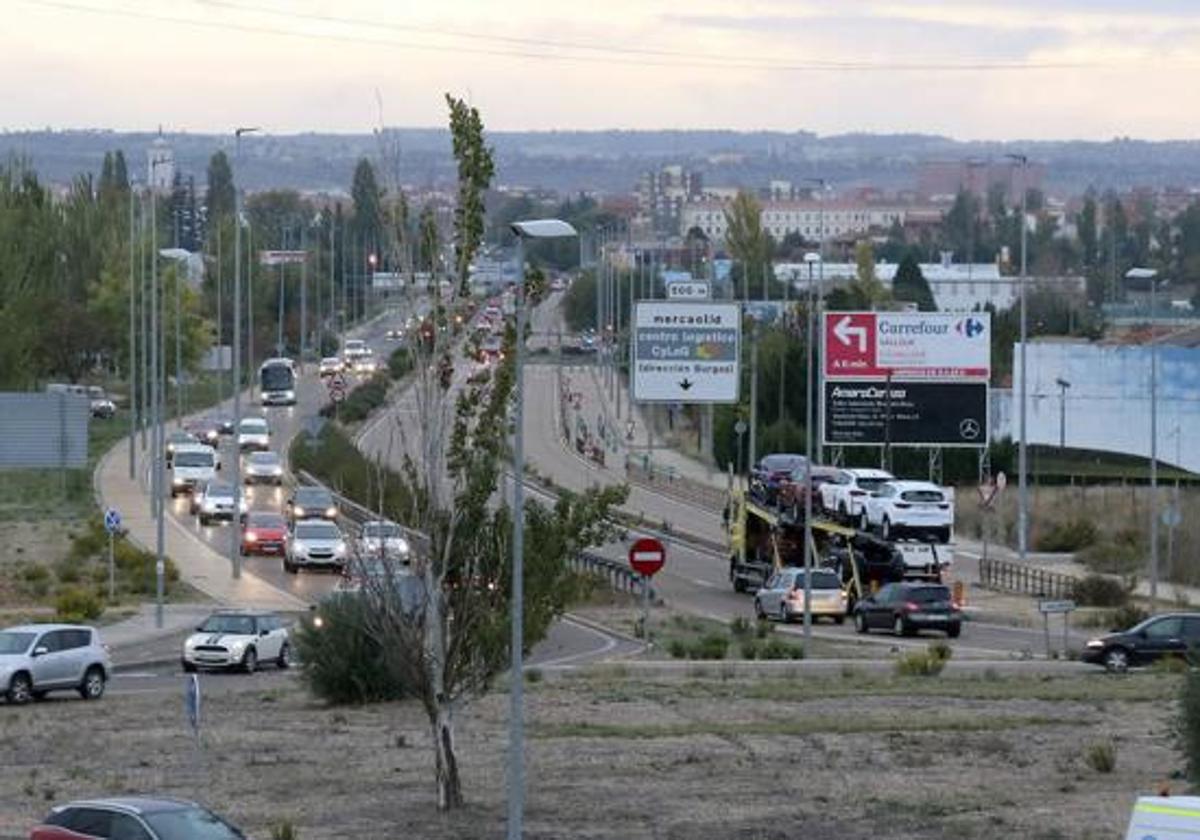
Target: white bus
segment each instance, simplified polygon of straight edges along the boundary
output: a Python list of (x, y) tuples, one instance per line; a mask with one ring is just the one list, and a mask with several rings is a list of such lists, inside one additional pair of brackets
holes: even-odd
[(296, 405), (296, 369), (292, 360), (285, 358), (272, 358), (265, 361), (261, 366), (259, 372), (259, 382), (262, 405)]

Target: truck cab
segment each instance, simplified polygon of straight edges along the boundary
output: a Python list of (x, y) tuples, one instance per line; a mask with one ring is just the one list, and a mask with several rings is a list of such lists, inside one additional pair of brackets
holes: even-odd
[(173, 452), (171, 462), (171, 496), (175, 497), (181, 494), (190, 494), (214, 479), (221, 467), (220, 456), (214, 448), (204, 444), (195, 443), (178, 445)]

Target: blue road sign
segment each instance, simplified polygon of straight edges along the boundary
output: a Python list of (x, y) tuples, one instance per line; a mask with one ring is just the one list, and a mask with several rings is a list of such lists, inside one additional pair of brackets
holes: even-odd
[(121, 527), (122, 521), (121, 517), (118, 511), (114, 509), (107, 509), (104, 515), (104, 524), (105, 528), (110, 534), (119, 531)]
[(198, 733), (200, 722), (200, 716), (201, 700), (200, 687), (197, 675), (191, 673), (185, 679), (184, 705), (189, 724), (194, 733)]

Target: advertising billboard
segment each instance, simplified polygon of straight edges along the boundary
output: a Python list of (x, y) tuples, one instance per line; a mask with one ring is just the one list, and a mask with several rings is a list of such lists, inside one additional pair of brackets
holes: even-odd
[(990, 376), (991, 326), (989, 313), (855, 312), (826, 312), (824, 322), (824, 376), (826, 380), (876, 378), (954, 380), (965, 379), (987, 381)]
[(739, 355), (740, 350), (741, 312), (738, 303), (639, 301), (634, 306), (633, 339), (631, 343), (632, 397), (635, 402), (731, 403), (738, 401), (740, 378)]
[(988, 387), (986, 382), (951, 382), (858, 380), (854, 381), (826, 381), (823, 401), (825, 440), (826, 445), (871, 445), (965, 447), (979, 447), (987, 444), (988, 422)]

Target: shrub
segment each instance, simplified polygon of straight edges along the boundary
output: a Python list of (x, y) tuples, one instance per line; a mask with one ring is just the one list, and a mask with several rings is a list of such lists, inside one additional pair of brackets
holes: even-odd
[(687, 644), (681, 639), (676, 638), (672, 639), (668, 647), (668, 651), (673, 658), (681, 659), (688, 658), (689, 649)]
[(1175, 724), (1175, 731), (1179, 746), (1185, 756), (1185, 775), (1193, 785), (1200, 784), (1200, 671), (1190, 671), (1183, 679)]
[(1167, 675), (1175, 675), (1187, 672), (1189, 668), (1187, 659), (1182, 656), (1168, 655), (1156, 660), (1152, 665), (1152, 669), (1155, 673)]
[(301, 677), (316, 696), (332, 704), (355, 704), (402, 699), (409, 694), (401, 676), (395, 672), (379, 644), (367, 630), (364, 605), (357, 596), (346, 595), (327, 598), (320, 603), (313, 618), (302, 621), (294, 636), (297, 654), (302, 664)]
[(1151, 616), (1148, 611), (1134, 604), (1127, 604), (1118, 608), (1110, 613), (1110, 628), (1119, 631), (1125, 631), (1140, 623)]
[(806, 656), (802, 645), (793, 644), (779, 637), (773, 637), (764, 644), (760, 658), (773, 660), (786, 659), (802, 659)]
[(1040, 534), (1035, 547), (1038, 551), (1049, 552), (1074, 552), (1094, 544), (1097, 538), (1097, 528), (1090, 519), (1076, 518), (1063, 522), (1057, 522), (1050, 528)]
[(390, 355), (388, 361), (388, 373), (392, 380), (400, 380), (410, 372), (413, 368), (413, 361), (411, 352), (407, 348), (401, 347), (393, 351)]
[(760, 658), (762, 646), (760, 642), (754, 639), (746, 639), (741, 643), (740, 652), (743, 659), (750, 660), (754, 660)]
[(61, 621), (69, 623), (77, 623), (98, 619), (103, 612), (103, 605), (99, 599), (94, 593), (79, 586), (67, 586), (58, 593), (55, 601), (56, 617)]
[(299, 835), (293, 824), (286, 820), (271, 826), (270, 831), (271, 840), (298, 840)]
[(329, 403), (322, 407), (319, 413), (326, 418), (335, 416), (343, 422), (353, 423), (365, 420), (372, 412), (386, 403), (389, 381), (387, 374), (379, 373), (350, 391), (340, 406)]
[(939, 675), (952, 655), (952, 649), (944, 642), (937, 642), (932, 644), (924, 651), (912, 651), (900, 657), (896, 663), (896, 673), (901, 676), (913, 676), (930, 677)]
[(709, 660), (725, 659), (729, 645), (729, 639), (724, 635), (716, 633), (708, 633), (703, 636), (689, 648), (688, 654), (690, 659)]
[(751, 634), (751, 623), (747, 618), (739, 616), (733, 619), (730, 623), (730, 632), (735, 636), (745, 636)]
[(1090, 574), (1085, 577), (1074, 582), (1073, 591), (1075, 601), (1081, 606), (1112, 607), (1119, 607), (1127, 604), (1132, 587), (1119, 580), (1097, 574)]
[(1117, 751), (1115, 744), (1109, 740), (1105, 740), (1092, 743), (1087, 748), (1084, 754), (1084, 759), (1087, 766), (1098, 773), (1107, 774), (1112, 772), (1115, 768)]

